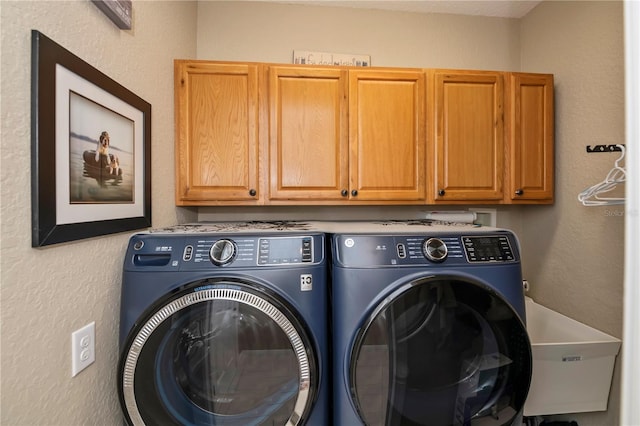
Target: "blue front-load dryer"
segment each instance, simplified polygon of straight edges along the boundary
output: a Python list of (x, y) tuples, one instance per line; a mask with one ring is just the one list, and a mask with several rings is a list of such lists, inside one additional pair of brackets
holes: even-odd
[(121, 300), (120, 341), (121, 353), (118, 371), (118, 392), (125, 420), (130, 425), (310, 425), (323, 426), (329, 424), (328, 364), (327, 269), (324, 234), (305, 230), (292, 230), (279, 223), (272, 228), (262, 223), (258, 230), (239, 225), (196, 224), (132, 235), (125, 256)]
[(525, 307), (518, 244), (514, 234), (505, 230), (449, 226), (405, 227), (406, 233), (339, 233), (332, 236), (333, 259), (332, 278), (333, 333), (333, 378), (334, 424), (343, 426), (484, 425), (521, 425), (522, 411), (531, 380), (532, 356), (525, 325)]

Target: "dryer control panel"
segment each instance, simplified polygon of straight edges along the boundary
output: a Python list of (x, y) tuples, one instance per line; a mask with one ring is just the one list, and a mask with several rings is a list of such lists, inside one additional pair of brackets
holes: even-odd
[(518, 261), (517, 244), (514, 234), (508, 233), (501, 233), (470, 235), (369, 235), (347, 234), (335, 235), (333, 240), (336, 262), (348, 267), (399, 266), (414, 266), (418, 265), (431, 266), (445, 265), (450, 266), (489, 263), (508, 263)]
[(461, 238), (463, 242), (466, 255), (469, 262), (498, 262), (511, 261), (515, 260), (514, 252), (509, 241), (508, 236), (465, 236)]

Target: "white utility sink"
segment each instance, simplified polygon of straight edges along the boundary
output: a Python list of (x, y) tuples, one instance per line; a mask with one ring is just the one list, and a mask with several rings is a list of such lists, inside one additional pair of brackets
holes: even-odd
[(526, 297), (526, 307), (527, 329), (532, 345), (533, 359), (533, 374), (531, 386), (524, 410), (524, 415), (528, 416), (597, 411), (606, 411), (615, 360), (621, 345), (620, 340), (541, 305)]

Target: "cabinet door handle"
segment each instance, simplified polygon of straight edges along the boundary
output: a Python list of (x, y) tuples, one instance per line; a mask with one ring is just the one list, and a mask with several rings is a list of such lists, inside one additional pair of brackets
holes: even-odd
[(346, 197), (348, 196), (348, 191), (345, 189), (344, 188), (341, 192), (341, 196)]
[(515, 192), (515, 195), (520, 196), (522, 196), (524, 193), (525, 192), (521, 189), (517, 189)]
[(257, 192), (256, 191), (255, 189), (250, 189), (249, 191), (249, 195), (253, 197), (254, 196), (255, 196)]
[(351, 191), (351, 195), (355, 197), (356, 196), (358, 195), (358, 191), (354, 189), (354, 190)]
[(445, 191), (444, 189), (440, 189), (439, 191), (438, 189), (438, 194), (439, 196), (443, 196), (445, 195)]

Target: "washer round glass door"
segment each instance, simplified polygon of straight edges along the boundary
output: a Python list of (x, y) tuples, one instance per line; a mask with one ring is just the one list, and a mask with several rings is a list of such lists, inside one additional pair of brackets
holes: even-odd
[(245, 283), (228, 280), (208, 280), (192, 284), (157, 305), (130, 333), (121, 358), (119, 370), (119, 392), (126, 420), (133, 425), (157, 424), (246, 426), (251, 425), (298, 425), (306, 418), (316, 395), (317, 377), (317, 364), (312, 346), (304, 327), (283, 301), (268, 292)]
[(454, 278), (430, 277), (406, 284), (387, 296), (368, 317), (356, 337), (350, 360), (350, 389), (352, 400), (363, 423), (368, 426), (413, 425), (511, 425), (519, 415), (526, 399), (531, 379), (531, 350), (525, 326), (515, 311), (502, 297), (484, 285)]

